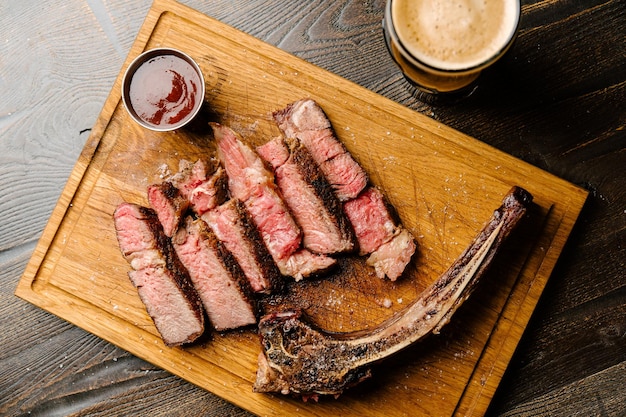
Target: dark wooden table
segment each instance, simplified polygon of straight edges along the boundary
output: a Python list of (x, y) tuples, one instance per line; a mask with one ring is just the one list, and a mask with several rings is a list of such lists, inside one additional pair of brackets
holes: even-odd
[[(565, 179), (586, 188), (591, 194), (488, 411), (490, 415), (626, 416), (626, 3), (621, 0), (556, 1), (523, 1), (520, 36), (507, 56), (485, 74), (475, 95), (453, 106), (432, 107), (413, 97), (410, 89), (387, 54), (381, 32), (384, 0), (334, 1), (188, 0), (183, 3)], [(0, 314), (0, 415), (244, 416), (248, 413), (97, 338), (14, 296), (15, 287), (107, 96), (151, 3), (145, 0), (10, 0), (0, 2)]]

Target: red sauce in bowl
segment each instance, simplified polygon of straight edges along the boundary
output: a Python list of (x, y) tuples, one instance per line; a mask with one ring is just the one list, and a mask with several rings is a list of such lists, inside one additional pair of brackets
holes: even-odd
[(200, 106), (204, 97), (198, 97), (202, 90), (201, 85), (202, 80), (192, 65), (182, 58), (175, 55), (159, 55), (149, 59), (140, 65), (132, 76), (129, 89), (130, 104), (138, 117), (146, 123), (156, 126), (160, 129), (167, 129), (182, 124), (195, 115), (196, 106)]

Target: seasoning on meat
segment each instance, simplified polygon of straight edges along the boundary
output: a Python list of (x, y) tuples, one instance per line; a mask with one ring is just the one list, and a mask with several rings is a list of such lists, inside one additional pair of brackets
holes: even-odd
[(166, 236), (171, 237), (177, 230), (182, 220), (182, 218), (189, 206), (189, 202), (171, 182), (165, 182), (160, 184), (153, 184), (148, 187), (148, 200), (151, 207), (156, 213)]
[(352, 251), (355, 246), (355, 238), (354, 233), (340, 202), (334, 194), (331, 187), (306, 148), (296, 139), (288, 139), (276, 138), (257, 148), (258, 153), (274, 168), (276, 182), (283, 198), (301, 229), (303, 234), (302, 243), (304, 247), (314, 252), (324, 254), (333, 254)]
[(303, 99), (290, 104), (284, 109), (274, 112), (273, 116), (286, 138), (297, 138), (305, 145), (333, 188), (340, 201), (345, 201), (355, 198), (368, 183), (367, 174), (337, 138), (329, 120), (320, 106), (314, 101), (310, 99)]
[(383, 278), (387, 276), (390, 280), (394, 281), (401, 275), (411, 259), (416, 249), (415, 240), (408, 230), (404, 228), (396, 218), (393, 208), (386, 201), (381, 191), (374, 187), (368, 187), (356, 198), (346, 202), (344, 206), (344, 210), (355, 231), (357, 238), (361, 255), (371, 254), (366, 263), (374, 268), (378, 277)]
[(217, 143), (217, 149), (218, 155), (227, 173), (230, 192), (232, 197), (242, 201), (250, 213), (270, 253), (276, 262), (286, 258), (299, 248), (301, 241), (301, 232), (277, 191), (272, 173), (265, 166), (263, 161), (251, 148), (244, 144), (236, 133), (227, 127), (213, 123), (212, 126)]
[(215, 329), (219, 331), (241, 327), (256, 323), (256, 309), (249, 284), (239, 266), (231, 254), (218, 240), (203, 220), (187, 216), (184, 221), (184, 225), (171, 240), (178, 256), (189, 272), (192, 281), (201, 299), (209, 318)]
[(189, 202), (195, 213), (200, 215), (216, 207), (227, 199), (227, 177), (225, 172), (222, 167), (218, 166), (217, 161), (209, 165), (202, 160), (199, 160), (194, 163), (185, 160), (181, 160), (179, 164), (179, 171), (173, 176), (169, 180), (179, 189), (181, 193)]
[(225, 203), (203, 214), (202, 218), (211, 228), (217, 237), (233, 255), (242, 269), (252, 288), (256, 292), (269, 293), (281, 286), (282, 280), (279, 271), (244, 205), (237, 199), (231, 199)]
[(344, 203), (344, 210), (354, 229), (358, 242), (360, 255), (366, 255), (371, 253), (378, 249), (382, 244), (390, 240), (397, 232), (398, 227), (397, 222), (392, 216), (392, 212), (382, 193), (378, 188), (372, 187), (367, 187), (358, 197)]
[(204, 315), (201, 301), (191, 282), (187, 271), (178, 259), (169, 239), (165, 235), (154, 211), (148, 208), (129, 203), (122, 203), (116, 209), (113, 216), (118, 241), (122, 254), (130, 264), (132, 269), (128, 274), (165, 344), (175, 346), (193, 342), (204, 332)]
[(401, 276), (416, 250), (415, 240), (408, 230), (402, 228), (398, 228), (398, 233), (389, 241), (383, 244), (369, 256), (366, 262), (367, 265), (374, 267), (377, 276), (382, 279), (386, 276), (389, 280), (394, 281)]
[[(310, 99), (303, 99), (290, 104), (284, 109), (274, 112), (274, 118), (286, 138), (295, 138), (304, 145), (333, 188), (338, 199), (344, 203), (344, 210), (356, 235), (360, 255), (372, 254), (366, 262), (375, 268), (377, 276), (396, 280), (402, 273), (410, 261), (416, 248), (415, 241), (409, 232), (404, 230), (399, 221), (390, 216), (390, 206), (386, 203), (380, 190), (367, 186), (368, 180), (367, 175), (337, 138), (325, 113), (317, 103)], [(298, 222), (312, 218), (306, 212), (299, 216), (296, 207), (303, 207), (302, 200), (311, 201), (300, 193), (293, 192), (290, 196), (288, 187), (280, 187)], [(267, 145), (266, 158), (272, 165), (281, 167), (286, 166), (290, 153), (280, 149), (275, 145)], [(304, 233), (305, 242), (304, 246), (308, 248), (306, 228), (301, 225)], [(277, 168), (277, 180), (280, 186), (281, 177)], [(293, 199), (300, 198), (299, 202), (289, 203)], [(316, 222), (312, 224), (328, 224), (329, 222)]]
[(527, 191), (515, 186), (505, 197), (501, 206), (493, 215), (471, 244), (448, 269), (401, 314), (366, 332), (339, 335), (326, 333), (305, 323), (299, 311), (288, 311), (269, 315), (261, 319), (259, 326), (263, 350), (258, 359), (257, 378), (253, 388), (257, 392), (276, 392), (297, 394), (307, 398), (323, 395), (337, 395), (371, 376), (370, 366), (401, 350), (431, 333), (437, 334), (460, 306), (470, 295), (504, 243), (532, 203), (532, 197)]

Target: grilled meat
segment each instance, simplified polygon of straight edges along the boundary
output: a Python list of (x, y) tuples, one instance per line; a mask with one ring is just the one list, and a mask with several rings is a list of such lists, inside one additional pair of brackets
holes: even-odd
[(163, 183), (150, 185), (148, 188), (148, 200), (151, 207), (156, 213), (166, 235), (170, 237), (176, 232), (189, 206), (189, 202), (171, 182), (164, 182)]
[(339, 335), (326, 333), (313, 327), (302, 320), (301, 313), (296, 311), (277, 313), (266, 316), (258, 323), (263, 351), (259, 356), (259, 364), (254, 390), (258, 392), (275, 392), (299, 394), (308, 397), (322, 394), (339, 395), (346, 389), (370, 377), (370, 366), (395, 353), (431, 333), (437, 333), (450, 320), (452, 315), (469, 296), (492, 262), (498, 250), (530, 206), (532, 197), (528, 192), (515, 186), (505, 197), (501, 206), (470, 245), (441, 277), (437, 280), (407, 309), (371, 331)]
[(282, 284), (282, 279), (279, 271), (243, 203), (237, 199), (232, 199), (210, 211), (206, 212), (202, 217), (211, 228), (217, 237), (233, 255), (241, 267), (252, 288), (255, 292), (270, 293)]
[(218, 155), (227, 173), (230, 192), (232, 197), (242, 201), (251, 215), (271, 255), (277, 263), (288, 257), (300, 247), (301, 239), (301, 232), (288, 210), (278, 192), (274, 183), (273, 175), (265, 166), (263, 161), (251, 148), (244, 144), (235, 132), (224, 126), (214, 123), (212, 125), (218, 148)]
[(275, 179), (283, 197), (303, 233), (302, 242), (303, 246), (313, 252), (324, 254), (332, 254), (352, 251), (355, 246), (355, 239), (354, 232), (344, 212), (341, 204), (334, 194), (331, 187), (306, 148), (296, 139), (287, 139), (277, 138), (256, 149), (260, 155), (273, 166), (275, 173)]
[(226, 172), (214, 160), (212, 164), (208, 164), (201, 160), (197, 161), (193, 164), (185, 160), (181, 160), (179, 164), (179, 171), (168, 180), (180, 190), (181, 195), (189, 201), (190, 205), (194, 212), (200, 215), (216, 207), (226, 201), (228, 192)]
[(128, 203), (121, 203), (114, 212), (114, 220), (118, 242), (123, 255), (133, 268), (128, 274), (164, 342), (171, 347), (193, 342), (204, 332), (204, 315), (201, 301), (191, 282), (188, 272), (178, 259), (169, 239), (165, 235), (154, 211), (148, 208)]
[(378, 249), (382, 244), (387, 242), (392, 239), (397, 232), (398, 227), (397, 222), (391, 215), (392, 212), (382, 193), (378, 188), (372, 187), (368, 187), (360, 194), (356, 198), (344, 203), (344, 210), (354, 229), (358, 242), (360, 255), (366, 255), (371, 253)]
[(290, 104), (272, 115), (286, 138), (297, 138), (305, 145), (333, 188), (340, 201), (346, 201), (356, 197), (366, 185), (368, 181), (367, 174), (347, 151), (345, 147), (337, 138), (329, 120), (320, 106), (314, 101), (310, 99), (303, 99)]
[(415, 241), (411, 233), (402, 226), (397, 220), (392, 207), (388, 204), (380, 190), (374, 187), (368, 187), (356, 198), (344, 203), (344, 210), (355, 231), (357, 238), (361, 255), (371, 254), (367, 260), (367, 264), (374, 267), (378, 277), (383, 278), (387, 276), (390, 280), (394, 281), (401, 275), (411, 259), (416, 249)]
[(216, 237), (203, 220), (187, 216), (183, 226), (171, 240), (178, 256), (189, 272), (192, 281), (201, 299), (210, 320), (216, 330), (224, 330), (238, 328), (256, 323), (256, 309), (250, 286), (237, 262), (232, 255)]

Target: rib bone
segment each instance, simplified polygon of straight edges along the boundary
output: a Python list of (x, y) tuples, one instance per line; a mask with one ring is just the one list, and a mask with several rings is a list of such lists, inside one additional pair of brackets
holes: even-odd
[(263, 350), (259, 356), (259, 367), (254, 388), (255, 392), (276, 392), (298, 394), (307, 397), (315, 397), (319, 394), (339, 395), (346, 389), (359, 383), (372, 374), (368, 366), (395, 353), (431, 333), (437, 333), (450, 319), (453, 314), (469, 296), (484, 273), (491, 264), (498, 250), (525, 213), (532, 201), (532, 196), (522, 188), (514, 187), (505, 197), (501, 206), (470, 245), (440, 278), (421, 294), (415, 302), (404, 311), (370, 331), (338, 334), (330, 334), (313, 327), (302, 320), (300, 310), (270, 314), (261, 320), (259, 327)]

